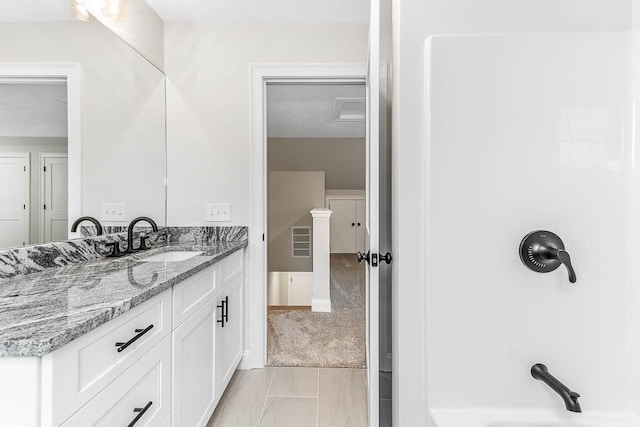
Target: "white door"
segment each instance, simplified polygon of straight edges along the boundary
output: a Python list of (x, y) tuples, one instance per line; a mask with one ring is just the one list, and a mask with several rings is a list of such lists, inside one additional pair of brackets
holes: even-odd
[(23, 246), (29, 243), (29, 212), (30, 180), (29, 153), (0, 153), (0, 248)]
[(330, 253), (356, 253), (356, 208), (354, 200), (348, 200), (334, 199), (329, 201), (329, 208), (332, 212), (330, 220)]
[(67, 154), (51, 153), (53, 154), (41, 154), (41, 160), (43, 175), (43, 215), (42, 242), (47, 242), (65, 240), (68, 238), (68, 163)]
[(380, 0), (371, 0), (370, 7), (368, 68), (366, 81), (367, 109), (366, 119), (367, 157), (366, 203), (366, 228), (365, 233), (367, 250), (370, 255), (370, 261), (367, 266), (366, 283), (366, 297), (367, 305), (366, 309), (367, 331), (366, 337), (367, 361), (367, 389), (369, 420), (369, 427), (379, 427), (379, 292), (379, 191), (380, 187), (379, 176), (380, 116)]

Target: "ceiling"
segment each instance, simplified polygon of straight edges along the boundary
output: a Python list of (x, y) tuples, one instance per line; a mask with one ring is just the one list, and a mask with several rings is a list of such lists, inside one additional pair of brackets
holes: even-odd
[(67, 137), (67, 101), (66, 84), (0, 84), (0, 137), (10, 136), (15, 137)]
[(70, 0), (0, 0), (0, 22), (46, 22), (75, 21), (70, 12)]
[(321, 137), (326, 138), (349, 137), (365, 137), (364, 105), (365, 91), (365, 84), (343, 84), (339, 85), (319, 84), (269, 84), (267, 88), (267, 137)]
[(147, 0), (148, 4), (166, 21), (206, 21), (231, 22), (312, 23), (367, 23), (369, 16), (369, 0), (179, 0)]

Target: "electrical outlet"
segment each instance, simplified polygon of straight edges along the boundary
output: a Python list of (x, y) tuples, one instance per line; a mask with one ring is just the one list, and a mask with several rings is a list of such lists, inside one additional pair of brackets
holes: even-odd
[(120, 222), (126, 222), (126, 205), (119, 203), (102, 203), (101, 206), (101, 221)]
[(231, 221), (231, 204), (207, 204), (206, 209), (206, 221), (212, 222), (216, 222)]

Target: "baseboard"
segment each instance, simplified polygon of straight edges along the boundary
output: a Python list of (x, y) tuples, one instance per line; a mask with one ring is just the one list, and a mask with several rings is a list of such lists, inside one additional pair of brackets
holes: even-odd
[(331, 303), (330, 299), (318, 299), (312, 298), (312, 311), (315, 312), (331, 312)]
[(254, 368), (252, 365), (251, 357), (251, 353), (248, 351), (244, 351), (243, 353), (237, 369), (242, 370), (249, 370)]

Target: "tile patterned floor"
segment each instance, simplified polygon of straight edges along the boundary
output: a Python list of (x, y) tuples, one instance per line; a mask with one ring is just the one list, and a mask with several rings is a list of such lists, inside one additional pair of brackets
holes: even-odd
[(222, 397), (207, 427), (294, 427), (367, 427), (367, 417), (366, 390), (363, 370), (342, 368), (272, 368), (268, 368), (246, 371), (237, 371)]

